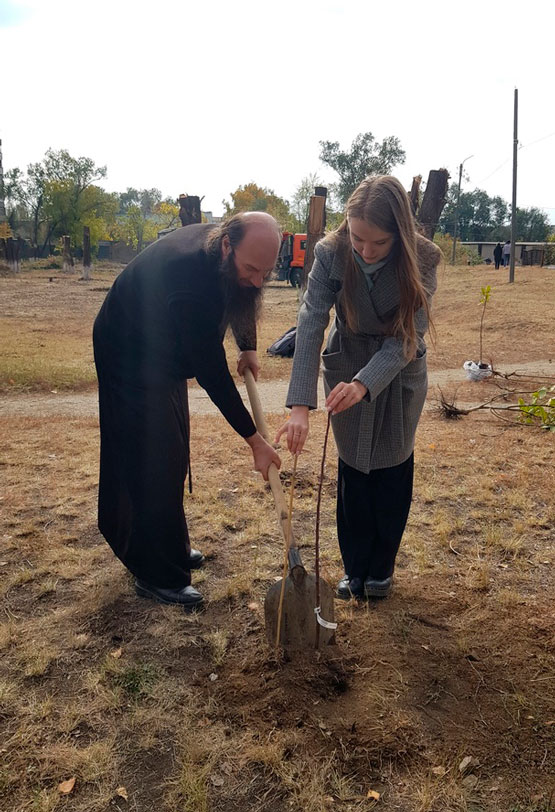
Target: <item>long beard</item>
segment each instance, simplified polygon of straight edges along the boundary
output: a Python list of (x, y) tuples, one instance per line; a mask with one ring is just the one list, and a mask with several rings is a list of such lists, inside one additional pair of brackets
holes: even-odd
[(222, 282), (224, 301), (224, 315), (221, 326), (224, 333), (228, 326), (232, 326), (235, 334), (246, 335), (259, 316), (262, 302), (262, 289), (254, 287), (242, 287), (237, 281), (237, 271), (232, 253), (220, 261), (219, 271)]

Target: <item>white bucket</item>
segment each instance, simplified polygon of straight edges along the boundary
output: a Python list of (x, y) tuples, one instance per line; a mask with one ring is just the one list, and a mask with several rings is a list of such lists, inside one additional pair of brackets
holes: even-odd
[(473, 361), (465, 361), (463, 365), (468, 380), (475, 381), (481, 381), (491, 376), (493, 372), (491, 365), (485, 364), (480, 365)]

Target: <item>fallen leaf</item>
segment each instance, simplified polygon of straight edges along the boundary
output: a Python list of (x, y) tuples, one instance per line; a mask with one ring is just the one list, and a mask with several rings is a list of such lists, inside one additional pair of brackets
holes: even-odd
[(122, 648), (120, 647), (110, 652), (110, 656), (114, 658), (114, 659), (118, 659), (121, 658), (122, 654)]
[(233, 770), (233, 769), (231, 764), (227, 762), (223, 762), (223, 763), (219, 765), (221, 771), (228, 775), (228, 776), (232, 774)]
[(76, 777), (73, 777), (61, 783), (58, 786), (58, 791), (62, 794), (67, 794), (71, 793), (74, 788), (76, 781)]
[(460, 761), (459, 768), (458, 768), (460, 773), (464, 773), (472, 764), (473, 760), (472, 756), (467, 756)]
[(430, 647), (428, 645), (422, 644), (421, 643), (421, 647), (427, 651), (430, 651)]
[(128, 799), (128, 794), (126, 788), (123, 786), (121, 786), (116, 789), (116, 795), (117, 795), (127, 801)]
[(367, 796), (365, 796), (369, 799), (378, 800), (380, 799), (380, 793), (374, 790), (368, 790)]
[(443, 766), (438, 766), (433, 768), (432, 769), (432, 773), (436, 775), (441, 777), (445, 775), (447, 771), (445, 767)]
[(259, 609), (260, 605), (259, 603), (255, 602), (250, 602), (248, 605), (248, 609), (252, 611)]

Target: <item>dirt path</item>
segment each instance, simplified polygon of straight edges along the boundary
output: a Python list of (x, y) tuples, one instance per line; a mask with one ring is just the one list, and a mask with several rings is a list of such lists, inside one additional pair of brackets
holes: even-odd
[[(0, 417), (18, 416), (25, 417), (42, 417), (61, 416), (82, 418), (87, 417), (96, 417), (98, 413), (97, 392), (93, 391), (82, 393), (39, 393), (4, 395), (0, 396)], [(288, 384), (288, 380), (273, 380), (259, 382), (260, 396), (266, 412), (279, 414), (284, 411), (284, 406)], [(524, 363), (517, 367), (508, 365), (499, 366), (498, 371), (508, 373), (517, 371), (523, 374), (543, 376), (550, 375), (555, 383), (555, 364), (549, 359)], [(189, 399), (191, 415), (213, 415), (219, 412), (203, 389), (196, 385), (189, 385)], [(465, 384), (465, 377), (462, 368), (429, 371), (429, 386), (431, 390), (436, 386)], [(244, 401), (248, 402), (245, 386), (239, 383), (239, 390)], [(320, 380), (320, 402), (323, 403), (323, 388)]]

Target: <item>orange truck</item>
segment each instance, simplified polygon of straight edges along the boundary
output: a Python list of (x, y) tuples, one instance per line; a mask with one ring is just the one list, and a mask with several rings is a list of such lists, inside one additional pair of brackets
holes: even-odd
[(305, 255), (307, 238), (307, 234), (293, 234), (289, 232), (283, 232), (281, 247), (276, 267), (277, 275), (277, 279), (281, 281), (287, 281), (294, 287), (300, 287), (302, 282)]

